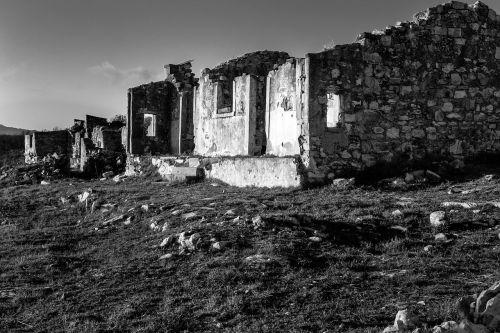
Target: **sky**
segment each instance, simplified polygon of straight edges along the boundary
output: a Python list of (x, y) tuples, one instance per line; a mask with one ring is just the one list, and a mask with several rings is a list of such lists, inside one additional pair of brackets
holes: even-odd
[[(309, 52), (320, 52), (331, 40), (336, 44), (352, 43), (359, 33), (384, 28), (397, 22), (410, 20), (415, 13), (443, 2), (427, 0), (147, 0), (0, 0), (0, 124), (34, 130), (71, 127), (73, 119), (83, 118), (87, 114), (109, 118), (118, 114), (126, 114), (127, 88), (145, 83), (164, 79), (163, 68), (165, 64), (193, 60), (193, 71), (198, 75), (203, 68), (210, 67), (248, 52), (267, 49), (288, 52), (291, 56), (302, 57)], [(500, 14), (500, 0), (482, 0), (492, 9)]]

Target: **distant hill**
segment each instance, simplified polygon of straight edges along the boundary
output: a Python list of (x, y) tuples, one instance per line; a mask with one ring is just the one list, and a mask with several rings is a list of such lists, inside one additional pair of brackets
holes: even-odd
[(21, 135), (25, 133), (25, 132), (29, 132), (29, 130), (22, 129), (10, 127), (5, 126), (0, 124), (0, 135)]

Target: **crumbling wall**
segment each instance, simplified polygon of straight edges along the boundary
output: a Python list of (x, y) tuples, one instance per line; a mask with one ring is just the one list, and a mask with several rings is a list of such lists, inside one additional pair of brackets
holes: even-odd
[(35, 132), (30, 135), (25, 135), (25, 163), (31, 163), (36, 162), (49, 154), (54, 154), (70, 156), (72, 151), (71, 146), (71, 137), (69, 131), (65, 130), (61, 130), (59, 131)]
[[(193, 88), (198, 83), (191, 71), (191, 63), (187, 62), (179, 65), (165, 65), (166, 80), (143, 85), (129, 89), (128, 96), (127, 137), (128, 154), (179, 154), (191, 151), (193, 147), (193, 121), (192, 117), (193, 103)], [(153, 115), (155, 124), (154, 129), (148, 133), (145, 129), (145, 115)]]
[(250, 53), (217, 66), (212, 69), (205, 69), (200, 80), (200, 85), (196, 92), (196, 105), (194, 114), (195, 132), (195, 153), (210, 156), (262, 155), (266, 150), (265, 117), (266, 83), (265, 78), (270, 70), (283, 63), (289, 56), (286, 52), (264, 51)]
[(266, 127), (267, 142), (266, 147), (266, 153), (272, 155), (281, 156), (300, 155), (299, 137), (301, 136), (301, 124), (303, 107), (301, 95), (303, 91), (300, 74), (301, 74), (301, 67), (304, 63), (304, 59), (294, 59), (292, 58), (275, 70), (270, 72), (267, 78)]
[(96, 126), (93, 130), (91, 139), (95, 147), (101, 149), (105, 151), (116, 152), (122, 152), (124, 151), (122, 143), (122, 134), (121, 129), (113, 129), (100, 126)]
[(217, 82), (212, 82), (206, 75), (201, 78), (199, 87), (197, 91), (198, 96), (195, 133), (195, 153), (200, 155), (209, 156), (222, 156), (253, 155), (255, 149), (256, 103), (257, 79), (250, 75), (239, 76), (234, 79), (234, 107), (232, 107), (230, 112), (218, 113), (217, 100)]
[[(90, 115), (86, 115), (86, 119), (84, 124), (86, 137), (90, 138), (95, 127), (100, 126), (109, 126), (108, 122), (106, 118), (98, 117)], [(75, 125), (77, 125), (77, 122), (82, 122), (79, 120), (75, 120)]]
[[(331, 50), (307, 55), (309, 88), (310, 160), (309, 168), (321, 177), (328, 174), (337, 175), (348, 169), (361, 170), (379, 163), (404, 163), (437, 157), (452, 160), (459, 166), (465, 158), (484, 152), (500, 152), (500, 110), (498, 102), (500, 91), (499, 61), (500, 57), (500, 17), (481, 2), (471, 6), (457, 1), (432, 8), (416, 15), (414, 22), (402, 23), (380, 32), (362, 34), (356, 44), (338, 46)], [(341, 101), (341, 126), (337, 128), (326, 128), (327, 93), (339, 94)]]

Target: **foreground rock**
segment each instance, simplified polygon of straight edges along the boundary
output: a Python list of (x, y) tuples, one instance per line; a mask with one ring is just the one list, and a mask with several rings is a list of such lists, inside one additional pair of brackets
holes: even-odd
[(461, 322), (450, 321), (444, 322), (440, 325), (436, 326), (431, 329), (419, 328), (419, 319), (407, 309), (399, 311), (396, 316), (394, 324), (384, 329), (383, 333), (484, 333), (493, 333), (500, 332), (500, 281), (498, 281), (489, 288), (485, 290), (477, 297), (473, 295), (462, 297), (457, 302), (457, 310), (461, 318)]

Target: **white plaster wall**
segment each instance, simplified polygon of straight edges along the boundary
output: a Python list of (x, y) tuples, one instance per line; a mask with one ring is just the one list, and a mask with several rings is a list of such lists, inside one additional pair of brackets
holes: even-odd
[(207, 177), (220, 180), (232, 186), (245, 187), (249, 186), (262, 187), (300, 187), (300, 177), (297, 172), (297, 166), (293, 157), (277, 158), (254, 157), (252, 158), (240, 158), (222, 159), (211, 164), (211, 170), (207, 172)]
[(287, 156), (299, 154), (300, 152), (298, 140), (297, 116), (296, 103), (297, 98), (296, 93), (296, 68), (294, 63), (287, 62), (276, 70), (269, 73), (267, 81), (266, 120), (266, 133), (267, 139), (266, 154), (281, 156)]
[(216, 83), (211, 82), (207, 76), (202, 77), (197, 93), (195, 120), (195, 154), (206, 156), (229, 156), (248, 155), (249, 151), (253, 151), (251, 146), (255, 139), (252, 135), (252, 126), (255, 127), (255, 106), (251, 106), (252, 97), (255, 93), (255, 83), (251, 81), (254, 80), (249, 74), (234, 78), (233, 100), (232, 113), (228, 115), (217, 115), (216, 110), (217, 93)]

